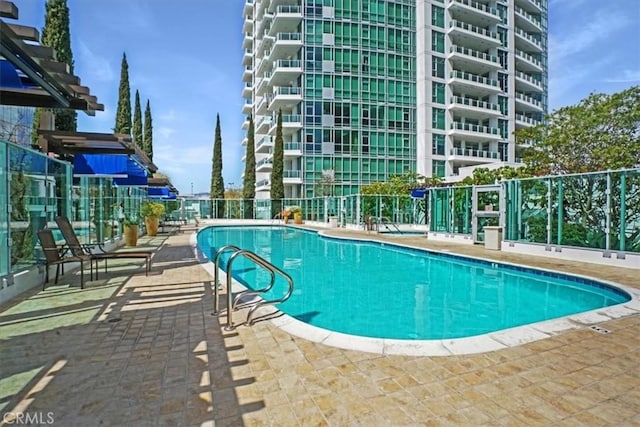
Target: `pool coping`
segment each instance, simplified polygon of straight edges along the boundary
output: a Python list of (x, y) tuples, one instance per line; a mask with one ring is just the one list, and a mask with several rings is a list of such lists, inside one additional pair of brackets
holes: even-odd
[[(605, 284), (628, 293), (632, 298), (627, 302), (563, 317), (500, 330), (470, 337), (445, 339), (421, 340), (412, 340), (373, 338), (347, 334), (317, 327), (301, 321), (278, 310), (279, 316), (269, 320), (273, 325), (294, 336), (333, 347), (386, 355), (419, 356), (450, 356), (474, 354), (495, 351), (518, 346), (551, 337), (572, 330), (587, 328), (608, 321), (634, 314), (640, 314), (640, 289), (594, 277), (519, 264), (468, 255), (462, 255), (430, 248), (429, 249), (404, 243), (383, 241), (367, 236), (354, 237), (330, 235), (324, 230), (303, 228), (308, 231), (317, 232), (321, 237), (333, 239), (377, 243), (409, 249), (448, 255), (454, 257), (546, 272)], [(212, 261), (198, 250), (196, 232), (192, 237), (194, 252), (202, 267), (213, 276), (215, 267)], [(242, 284), (233, 279), (232, 291), (236, 292), (246, 289)], [(208, 224), (208, 226), (257, 225), (266, 225), (263, 223), (243, 224)], [(257, 316), (270, 312), (266, 307), (257, 311)], [(222, 270), (219, 277), (227, 277)]]

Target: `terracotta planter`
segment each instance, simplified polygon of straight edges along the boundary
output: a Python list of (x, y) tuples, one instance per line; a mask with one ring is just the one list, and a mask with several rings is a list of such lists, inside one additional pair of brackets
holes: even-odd
[(152, 236), (157, 236), (159, 225), (159, 218), (157, 217), (145, 217), (145, 223), (147, 234), (147, 235)]
[(137, 246), (138, 234), (138, 225), (124, 225), (124, 231), (125, 245), (128, 246)]
[(300, 214), (296, 213), (295, 215), (294, 213), (294, 223), (297, 224), (301, 224), (303, 223), (302, 218), (302, 214)]

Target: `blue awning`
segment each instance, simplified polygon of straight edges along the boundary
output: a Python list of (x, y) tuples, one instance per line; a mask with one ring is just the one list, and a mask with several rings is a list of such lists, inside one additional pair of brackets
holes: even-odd
[(417, 188), (411, 190), (411, 197), (414, 198), (425, 198), (425, 197), (427, 190), (423, 188)]
[(74, 176), (108, 177), (115, 178), (126, 178), (128, 175), (127, 163), (128, 157), (125, 155), (99, 154), (75, 154), (74, 159), (73, 172)]
[(121, 186), (147, 186), (148, 182), (147, 171), (135, 161), (131, 158), (127, 158), (127, 177), (123, 178), (118, 178), (114, 179), (114, 185)]
[(147, 192), (148, 197), (153, 198), (168, 198), (170, 194), (170, 189), (167, 187), (148, 187)]

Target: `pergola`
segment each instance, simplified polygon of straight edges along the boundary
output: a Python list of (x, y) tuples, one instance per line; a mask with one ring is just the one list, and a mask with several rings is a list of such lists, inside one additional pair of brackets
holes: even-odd
[[(89, 88), (81, 85), (80, 78), (72, 74), (68, 65), (55, 60), (55, 50), (39, 44), (39, 31), (32, 27), (8, 23), (0, 19), (0, 104), (6, 105), (52, 108), (65, 108), (83, 111), (89, 115), (95, 115), (95, 110), (104, 111), (104, 106), (98, 102), (96, 97), (90, 94)], [(17, 19), (19, 10), (12, 2), (0, 0), (0, 18)]]

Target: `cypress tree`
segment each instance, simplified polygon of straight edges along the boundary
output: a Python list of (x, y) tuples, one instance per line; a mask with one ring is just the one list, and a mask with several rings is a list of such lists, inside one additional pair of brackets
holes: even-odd
[[(69, 25), (69, 10), (67, 4), (67, 0), (47, 0), (46, 7), (45, 24), (42, 30), (41, 39), (41, 44), (55, 49), (55, 60), (69, 65), (70, 73), (73, 74), (74, 65), (73, 56), (71, 48), (71, 41)], [(55, 117), (55, 129), (63, 131), (77, 131), (77, 114), (75, 110), (71, 109), (54, 109)], [(37, 133), (40, 123), (40, 116), (42, 109), (37, 108), (34, 114), (32, 137), (32, 142), (37, 145), (38, 139)]]
[(211, 184), (210, 195), (211, 199), (216, 199), (212, 205), (213, 213), (216, 218), (223, 218), (225, 209), (224, 202), (224, 183), (222, 173), (222, 142), (219, 113), (217, 117), (215, 132), (215, 136), (213, 152)]
[(143, 130), (142, 119), (142, 115), (140, 103), (139, 91), (136, 89), (135, 98), (134, 108), (133, 125), (133, 139), (137, 146), (144, 151)]
[(152, 119), (149, 100), (147, 100), (145, 112), (144, 132), (143, 141), (143, 151), (146, 153), (150, 160), (153, 160), (153, 148), (152, 123)]
[(283, 207), (282, 205), (284, 197), (284, 184), (283, 180), (284, 168), (284, 154), (282, 128), (282, 111), (280, 110), (278, 114), (275, 140), (274, 144), (272, 168), (271, 179), (271, 191), (270, 191), (272, 203), (272, 218), (281, 211)]
[(249, 121), (248, 138), (246, 150), (243, 189), (242, 195), (244, 200), (244, 215), (245, 219), (252, 219), (254, 214), (253, 206), (255, 195), (256, 172), (254, 130), (254, 124), (253, 117), (249, 116)]
[(131, 101), (129, 80), (128, 69), (128, 65), (126, 57), (126, 53), (123, 53), (121, 68), (121, 73), (119, 89), (119, 96), (117, 106), (115, 127), (114, 128), (114, 133), (131, 134), (132, 129), (131, 120)]

